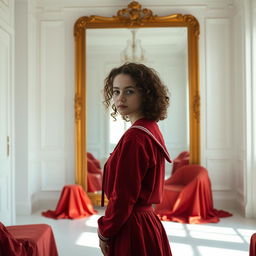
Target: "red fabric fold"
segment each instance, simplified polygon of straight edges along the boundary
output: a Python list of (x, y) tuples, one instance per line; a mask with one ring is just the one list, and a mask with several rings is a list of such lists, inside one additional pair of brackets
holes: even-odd
[(88, 152), (87, 155), (87, 168), (88, 166), (87, 178), (88, 192), (92, 192), (101, 191), (102, 189), (102, 182), (103, 174), (100, 165), (100, 161), (95, 158), (92, 154)]
[(173, 160), (172, 175), (176, 172), (176, 170), (180, 168), (185, 165), (188, 165), (189, 163), (189, 153), (188, 151), (184, 151), (182, 152)]
[(0, 222), (0, 255), (8, 255), (19, 256), (26, 255), (26, 248), (22, 242), (16, 239), (10, 234), (5, 226)]
[(42, 256), (46, 255), (51, 256), (58, 256), (58, 254), (54, 236), (52, 230), (50, 226), (45, 224), (35, 224), (25, 225), (11, 226), (5, 227), (0, 221), (0, 255), (23, 256)]
[(254, 233), (251, 237), (250, 241), (250, 245), (249, 256), (256, 256), (256, 233)]
[(74, 219), (88, 217), (98, 212), (96, 211), (95, 211), (89, 198), (83, 189), (80, 185), (65, 185), (61, 193), (61, 195), (57, 205), (56, 210), (52, 211), (53, 210), (49, 210), (45, 212), (42, 212), (42, 215), (46, 217), (57, 219), (65, 218), (70, 219)]
[(232, 216), (232, 214), (226, 211), (214, 209), (213, 204), (211, 185), (207, 170), (201, 166), (197, 165), (187, 165), (178, 169), (166, 183), (165, 183), (162, 203), (157, 205), (155, 211), (162, 220), (166, 220), (175, 221), (183, 223), (191, 223), (195, 224), (204, 223), (215, 223), (219, 221), (219, 218)]

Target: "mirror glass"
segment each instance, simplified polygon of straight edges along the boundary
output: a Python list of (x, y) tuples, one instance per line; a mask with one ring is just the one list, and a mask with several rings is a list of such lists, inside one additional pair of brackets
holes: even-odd
[[(109, 113), (106, 112), (103, 103), (103, 95), (104, 79), (113, 67), (117, 67), (124, 63), (126, 54), (126, 60), (133, 55), (143, 59), (140, 62), (155, 69), (158, 73), (164, 84), (168, 87), (170, 96), (170, 105), (168, 111), (168, 118), (158, 123), (163, 134), (165, 142), (172, 159), (174, 159), (181, 151), (189, 151), (189, 109), (188, 52), (187, 27), (161, 27), (157, 28), (148, 28), (130, 29), (126, 28), (118, 29), (87, 29), (85, 34), (86, 56), (86, 70), (85, 74), (86, 84), (86, 145), (87, 151), (93, 154), (96, 158), (100, 160), (102, 168), (109, 155), (113, 150), (116, 144), (125, 130), (131, 125), (120, 118), (115, 123)], [(172, 165), (166, 162), (166, 178), (170, 177)], [(135, 42), (137, 49), (133, 51), (131, 45)]]

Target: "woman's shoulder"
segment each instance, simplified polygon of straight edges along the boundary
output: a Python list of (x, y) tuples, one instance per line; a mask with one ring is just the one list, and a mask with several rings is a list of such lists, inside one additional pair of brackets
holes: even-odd
[(144, 144), (146, 141), (150, 141), (150, 139), (148, 135), (142, 130), (141, 129), (133, 128), (132, 127), (128, 129), (124, 135), (124, 142), (128, 142), (140, 143)]

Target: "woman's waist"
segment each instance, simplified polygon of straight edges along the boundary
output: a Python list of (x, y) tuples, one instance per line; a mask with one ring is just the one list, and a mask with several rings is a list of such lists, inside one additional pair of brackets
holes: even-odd
[(136, 203), (133, 208), (133, 211), (137, 212), (142, 211), (152, 211), (154, 210), (152, 206), (152, 204), (146, 204)]

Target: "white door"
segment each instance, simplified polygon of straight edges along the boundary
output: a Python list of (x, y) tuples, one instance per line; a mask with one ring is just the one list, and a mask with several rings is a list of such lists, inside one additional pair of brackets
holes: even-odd
[(11, 41), (11, 36), (0, 27), (0, 221), (7, 225), (13, 224), (13, 216), (14, 218), (13, 209), (13, 185), (13, 179), (11, 170), (10, 143), (10, 124), (11, 117), (10, 112), (10, 95), (12, 79), (11, 80), (12, 72), (12, 64), (11, 66), (12, 61), (11, 48), (12, 50)]

